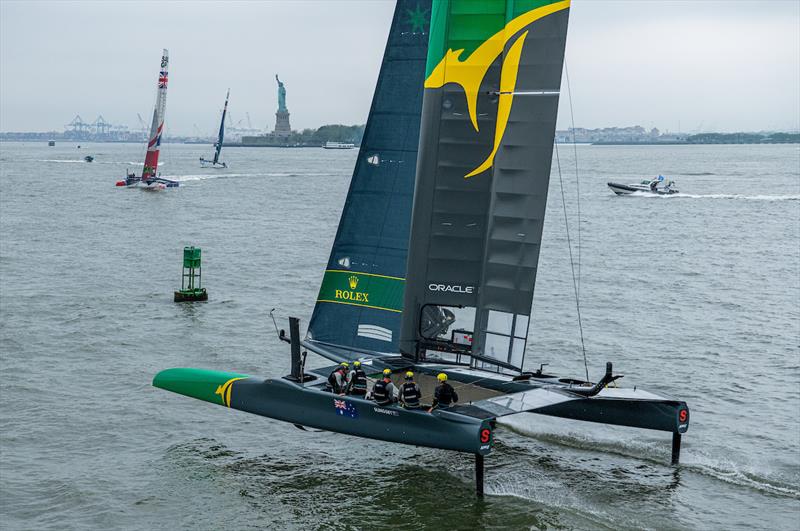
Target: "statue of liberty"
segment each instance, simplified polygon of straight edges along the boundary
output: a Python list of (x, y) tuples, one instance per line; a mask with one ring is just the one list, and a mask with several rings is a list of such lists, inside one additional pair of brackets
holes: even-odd
[(286, 105), (286, 90), (283, 83), (279, 79), (278, 75), (276, 73), (276, 80), (278, 84), (278, 112), (288, 112)]

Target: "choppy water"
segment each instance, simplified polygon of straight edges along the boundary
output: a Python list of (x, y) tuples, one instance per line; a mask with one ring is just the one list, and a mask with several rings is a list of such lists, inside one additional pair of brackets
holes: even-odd
[[(7, 528), (231, 528), (318, 529), (401, 528), (797, 529), (800, 513), (800, 153), (797, 146), (578, 146), (581, 173), (581, 297), (590, 373), (597, 378), (608, 359), (630, 384), (685, 398), (693, 412), (679, 468), (669, 467), (669, 434), (600, 426), (525, 414), (503, 420), (494, 452), (487, 460), (487, 498), (474, 500), (471, 457), (332, 434), (303, 432), (287, 424), (226, 409), (151, 388), (151, 376), (164, 367), (193, 366), (265, 375), (286, 373), (289, 355), (267, 318), (269, 309), (309, 318), (357, 151), (226, 149), (230, 170), (200, 170), (196, 159), (211, 154), (208, 146), (168, 146), (161, 171), (184, 182), (182, 188), (158, 194), (114, 188), (113, 183), (144, 154), (137, 145), (11, 144), (0, 145), (0, 526)], [(555, 164), (526, 364), (550, 363), (550, 371), (579, 377), (583, 373), (557, 172)], [(182, 246), (202, 246), (210, 303), (174, 305), (171, 292), (179, 285)], [(659, 173), (677, 180), (681, 195), (673, 197), (616, 197), (604, 186), (607, 180), (631, 181)], [(577, 225), (572, 146), (559, 147), (573, 239)], [(92, 164), (78, 162), (88, 153), (97, 157)]]

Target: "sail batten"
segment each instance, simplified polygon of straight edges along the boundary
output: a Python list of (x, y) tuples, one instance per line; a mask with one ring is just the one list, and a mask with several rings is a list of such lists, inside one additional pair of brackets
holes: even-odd
[(400, 347), (402, 354), (418, 359), (446, 352), (470, 353), (477, 368), (522, 368), (544, 219), (570, 1), (534, 0), (442, 0), (434, 5), (426, 73), (422, 120)]

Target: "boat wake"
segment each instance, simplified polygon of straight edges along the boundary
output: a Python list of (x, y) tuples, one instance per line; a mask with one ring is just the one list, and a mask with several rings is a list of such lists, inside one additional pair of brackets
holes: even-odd
[(768, 478), (758, 472), (754, 467), (742, 466), (732, 461), (706, 455), (700, 452), (691, 451), (684, 454), (686, 458), (681, 466), (714, 479), (735, 485), (747, 487), (768, 494), (800, 500), (800, 486), (789, 483), (778, 478)]
[(658, 195), (645, 192), (635, 192), (627, 195), (630, 197), (642, 197), (653, 198), (676, 199), (716, 199), (739, 200), (762, 201), (800, 201), (800, 194), (786, 195), (757, 195), (735, 194), (692, 194), (682, 193)]
[[(571, 429), (565, 429), (562, 422), (551, 424), (538, 415), (534, 421), (531, 414), (520, 414), (498, 420), (498, 424), (518, 434), (544, 443), (558, 445), (580, 450), (613, 454), (663, 465), (669, 462), (670, 454), (662, 440), (647, 440), (641, 437), (628, 440), (621, 440), (602, 428), (588, 435), (584, 432), (579, 433)], [(744, 487), (775, 496), (785, 497), (800, 500), (800, 484), (796, 484), (780, 476), (768, 477), (763, 473), (763, 467), (743, 465), (730, 460), (709, 455), (698, 449), (685, 445), (681, 457), (680, 469), (693, 472), (740, 487)]]
[(161, 175), (164, 178), (181, 182), (198, 181), (217, 179), (256, 177), (264, 178), (285, 177), (305, 177), (328, 176), (339, 176), (339, 174), (331, 173), (292, 173), (288, 172), (284, 173), (276, 172), (278, 173), (230, 173), (179, 175)]
[[(143, 166), (144, 162), (140, 161), (139, 162), (129, 161), (97, 161), (96, 159), (91, 163), (97, 165), (102, 164), (115, 165), (138, 166)], [(35, 162), (54, 163), (77, 163), (86, 164), (87, 162), (83, 159), (40, 159)], [(163, 165), (163, 161), (158, 163), (158, 167)]]
[[(620, 527), (620, 515), (611, 515), (600, 507), (595, 506), (585, 501), (579, 501), (574, 494), (564, 489), (564, 484), (552, 478), (542, 477), (537, 477), (535, 481), (530, 481), (530, 477), (507, 477), (497, 480), (488, 480), (486, 484), (486, 494), (493, 496), (508, 496), (535, 503), (551, 508), (558, 508), (583, 521), (581, 527), (616, 529)], [(625, 522), (632, 527), (642, 527), (642, 523)]]

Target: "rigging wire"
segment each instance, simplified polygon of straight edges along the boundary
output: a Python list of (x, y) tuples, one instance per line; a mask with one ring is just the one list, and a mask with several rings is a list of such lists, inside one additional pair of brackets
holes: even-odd
[(569, 227), (564, 188), (560, 160), (558, 152), (558, 143), (555, 143), (555, 149), (559, 179), (563, 210), (566, 230), (566, 234), (569, 252), (573, 286), (575, 297), (578, 324), (579, 326), (580, 337), (587, 382), (589, 380), (587, 359), (584, 338), (578, 293), (575, 266), (575, 262), (573, 256)]
[(581, 276), (581, 213), (580, 190), (580, 185), (578, 165), (578, 158), (576, 138), (573, 106), (570, 81), (566, 59), (566, 57), (564, 63), (568, 94), (572, 132), (572, 141), (574, 157), (575, 174), (576, 182), (577, 219), (578, 217), (577, 234), (577, 297), (580, 298)]

